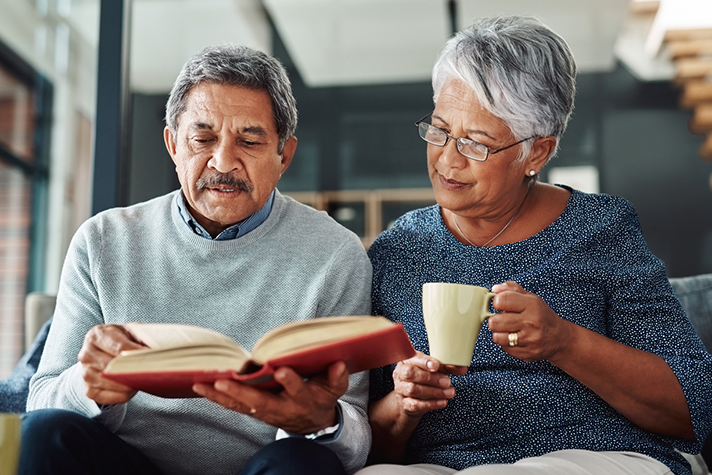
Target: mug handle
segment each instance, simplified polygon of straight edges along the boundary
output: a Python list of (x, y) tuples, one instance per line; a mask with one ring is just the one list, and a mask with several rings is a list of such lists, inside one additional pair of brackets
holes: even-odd
[(491, 292), (489, 292), (485, 294), (485, 298), (483, 300), (482, 319), (483, 321), (487, 318), (496, 314), (496, 312), (490, 312), (489, 309), (491, 303), (493, 298), (497, 295), (496, 294)]

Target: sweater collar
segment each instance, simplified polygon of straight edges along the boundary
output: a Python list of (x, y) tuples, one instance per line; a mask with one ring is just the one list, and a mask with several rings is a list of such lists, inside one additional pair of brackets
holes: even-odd
[(196, 234), (204, 238), (217, 241), (237, 239), (255, 229), (267, 219), (271, 211), (276, 191), (277, 190), (273, 190), (263, 208), (245, 219), (225, 229), (214, 238), (198, 223), (190, 213), (185, 202), (185, 198), (182, 191), (176, 194), (175, 203), (178, 208), (179, 214), (186, 225)]

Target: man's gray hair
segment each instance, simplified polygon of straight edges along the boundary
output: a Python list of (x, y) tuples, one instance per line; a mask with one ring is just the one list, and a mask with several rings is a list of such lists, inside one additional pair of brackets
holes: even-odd
[(236, 45), (226, 44), (205, 48), (186, 62), (175, 82), (166, 105), (165, 123), (175, 137), (180, 116), (186, 109), (187, 96), (194, 87), (204, 82), (244, 87), (249, 89), (266, 91), (271, 99), (274, 119), (279, 139), (279, 153), (282, 153), (284, 145), (288, 139), (294, 135), (297, 124), (297, 109), (290, 82), (285, 69), (278, 60), (252, 48)]
[[(451, 79), (461, 80), (472, 89), (479, 102), (491, 113), (504, 121), (518, 140), (533, 136), (554, 136), (558, 143), (565, 130), (574, 107), (576, 68), (573, 56), (566, 42), (558, 35), (536, 18), (519, 16), (502, 16), (480, 19), (466, 29), (459, 32), (447, 42), (434, 67), (432, 77), (434, 97), (436, 103), (444, 85)], [(523, 143), (520, 159), (526, 157), (531, 149), (531, 140)]]

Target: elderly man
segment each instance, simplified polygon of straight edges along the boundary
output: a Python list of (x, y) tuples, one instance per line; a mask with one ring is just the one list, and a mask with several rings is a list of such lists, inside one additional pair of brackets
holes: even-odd
[(32, 382), (24, 423), (20, 473), (167, 473), (328, 473), (353, 472), (363, 465), (371, 443), (365, 412), (368, 389), (364, 373), (349, 377), (342, 361), (331, 366), (326, 374), (305, 381), (287, 366), (278, 370), (274, 377), (285, 389), (276, 394), (222, 379), (213, 385), (194, 385), (193, 390), (204, 398), (162, 399), (104, 379), (100, 372), (118, 352), (142, 347), (122, 325), (131, 321), (184, 323), (213, 328), (250, 348), (263, 333), (285, 322), (327, 315), (370, 314), (371, 267), (358, 237), (323, 214), (281, 195), (275, 186), (295, 154), (297, 111), (285, 69), (273, 58), (245, 47), (225, 46), (207, 48), (186, 63), (172, 90), (166, 108), (165, 144), (176, 166), (182, 189), (128, 208), (108, 210), (88, 220), (74, 236), (63, 270), (54, 319), (39, 369)]

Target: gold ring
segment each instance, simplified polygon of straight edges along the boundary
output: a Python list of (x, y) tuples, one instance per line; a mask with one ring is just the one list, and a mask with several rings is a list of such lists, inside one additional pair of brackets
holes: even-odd
[(258, 411), (254, 408), (251, 408), (249, 412), (250, 414), (254, 414)]
[(517, 346), (518, 344), (518, 333), (516, 332), (510, 332), (508, 335), (508, 343), (510, 347)]

